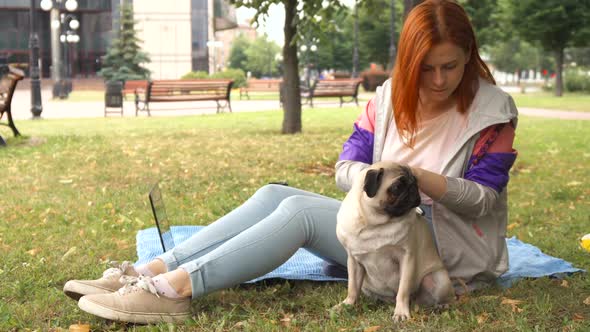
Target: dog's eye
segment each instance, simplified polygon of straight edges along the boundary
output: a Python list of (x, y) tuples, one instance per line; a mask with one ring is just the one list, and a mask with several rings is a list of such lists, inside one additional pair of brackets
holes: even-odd
[(396, 196), (402, 193), (405, 186), (405, 178), (401, 178), (390, 186), (388, 189), (388, 193), (389, 193)]

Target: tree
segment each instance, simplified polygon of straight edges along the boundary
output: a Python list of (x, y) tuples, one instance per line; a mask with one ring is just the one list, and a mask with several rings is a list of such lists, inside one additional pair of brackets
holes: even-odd
[(241, 69), (245, 72), (247, 71), (246, 66), (247, 60), (246, 49), (250, 46), (250, 41), (244, 35), (240, 35), (233, 41), (229, 57), (229, 68)]
[[(502, 18), (502, 8), (498, 2), (498, 0), (460, 0), (459, 2), (463, 7), (469, 16), (475, 31), (479, 48), (485, 49), (497, 43), (503, 37), (501, 27), (505, 21)], [(502, 27), (506, 28), (506, 24)], [(504, 32), (508, 32), (506, 29)]]
[(267, 39), (267, 36), (257, 37), (245, 50), (246, 59), (245, 66), (245, 71), (250, 71), (255, 77), (268, 76), (272, 76), (273, 72), (277, 72), (277, 62), (276, 57), (280, 50), (280, 47), (275, 43)]
[(148, 55), (142, 51), (139, 45), (140, 41), (137, 37), (137, 33), (134, 27), (133, 11), (132, 7), (128, 5), (121, 6), (121, 21), (118, 37), (114, 39), (110, 48), (103, 61), (103, 66), (98, 75), (104, 77), (106, 81), (120, 81), (148, 79), (150, 75), (150, 70), (141, 65), (150, 62)]
[(509, 41), (496, 43), (496, 45), (488, 47), (492, 63), (494, 64), (495, 68), (501, 71), (511, 73), (517, 73), (517, 81), (520, 85), (521, 73), (525, 70), (534, 69), (536, 72), (546, 68), (546, 60), (540, 48), (534, 46), (527, 42), (522, 40), (517, 36), (513, 36)]
[(284, 85), (284, 116), (282, 128), (282, 133), (291, 134), (301, 132), (302, 128), (301, 121), (301, 105), (299, 69), (299, 61), (297, 51), (297, 45), (301, 36), (307, 35), (306, 31), (321, 31), (323, 27), (330, 24), (332, 16), (344, 6), (337, 0), (229, 0), (237, 6), (256, 9), (256, 13), (253, 19), (256, 22), (267, 14), (271, 4), (282, 4), (285, 10), (284, 37), (285, 42), (282, 50), (284, 75), (283, 81)]
[(515, 28), (524, 39), (532, 43), (538, 42), (544, 49), (553, 53), (556, 64), (556, 73), (555, 96), (563, 96), (563, 81), (562, 76), (564, 60), (564, 49), (569, 46), (588, 46), (588, 38), (582, 38), (581, 35), (587, 36), (590, 19), (590, 0), (546, 0), (542, 1), (530, 0), (511, 0), (510, 3), (513, 15), (512, 21)]

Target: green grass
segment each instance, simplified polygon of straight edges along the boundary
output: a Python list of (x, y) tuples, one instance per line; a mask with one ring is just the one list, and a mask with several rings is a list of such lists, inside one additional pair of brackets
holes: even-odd
[[(60, 330), (80, 321), (90, 323), (93, 330), (174, 330), (170, 326), (141, 327), (107, 322), (80, 311), (74, 302), (62, 294), (62, 287), (69, 278), (97, 278), (111, 259), (135, 259), (135, 236), (137, 231), (152, 226), (152, 219), (145, 193), (154, 181), (161, 180), (169, 215), (175, 224), (207, 224), (233, 209), (269, 181), (287, 180), (291, 185), (340, 199), (345, 195), (334, 186), (332, 167), (358, 113), (356, 108), (318, 109), (303, 112), (303, 134), (281, 135), (282, 112), (239, 113), (167, 118), (113, 118), (21, 121), (18, 128), (29, 137), (9, 140), (9, 147), (0, 150), (0, 258), (0, 330)], [(584, 275), (579, 274), (560, 281), (547, 279), (525, 280), (506, 290), (495, 288), (477, 292), (464, 297), (449, 310), (439, 313), (426, 309), (415, 310), (412, 321), (395, 326), (392, 321), (393, 306), (363, 298), (357, 307), (336, 315), (327, 310), (346, 296), (345, 283), (295, 282), (281, 281), (234, 287), (193, 301), (194, 318), (175, 330), (229, 331), (240, 328), (247, 331), (362, 331), (399, 329), (405, 331), (586, 331), (590, 317), (590, 306), (582, 302), (590, 296), (590, 280)], [(590, 270), (590, 254), (579, 249), (576, 239), (589, 232), (590, 133), (584, 121), (561, 121), (523, 117), (519, 123), (516, 145), (519, 153), (510, 184), (510, 235), (537, 246), (547, 253), (572, 262), (578, 267)], [(513, 308), (505, 299), (520, 301)]]
[(572, 93), (566, 93), (561, 97), (555, 97), (552, 93), (546, 92), (537, 92), (533, 93), (524, 93), (526, 94), (515, 93), (511, 94), (514, 99), (517, 106), (520, 107), (525, 107), (545, 109), (551, 109), (575, 111), (590, 112), (590, 94)]

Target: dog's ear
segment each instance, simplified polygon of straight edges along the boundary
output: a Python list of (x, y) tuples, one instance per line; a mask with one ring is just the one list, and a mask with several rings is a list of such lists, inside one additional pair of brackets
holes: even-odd
[(404, 215), (409, 212), (409, 210), (420, 205), (421, 201), (418, 187), (417, 180), (408, 167), (402, 167), (402, 176), (388, 188), (388, 194), (392, 195), (393, 199), (392, 203), (387, 205), (385, 209), (388, 214), (394, 217), (398, 217)]
[(364, 182), (363, 190), (366, 192), (368, 197), (373, 198), (376, 194), (381, 184), (384, 171), (381, 167), (379, 170), (371, 170), (367, 171)]

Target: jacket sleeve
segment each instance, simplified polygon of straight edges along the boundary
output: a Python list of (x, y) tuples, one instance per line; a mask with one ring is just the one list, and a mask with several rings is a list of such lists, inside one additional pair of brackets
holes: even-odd
[(344, 191), (349, 191), (351, 187), (355, 176), (361, 171), (372, 164), (373, 157), (374, 135), (375, 105), (372, 98), (367, 104), (366, 108), (358, 117), (353, 126), (353, 132), (344, 145), (338, 161), (335, 166), (335, 173), (336, 183), (339, 188)]
[(487, 128), (480, 133), (480, 137), (476, 143), (466, 171), (463, 178), (446, 177), (447, 191), (438, 202), (459, 213), (479, 217), (487, 214), (493, 209), (500, 194), (505, 188), (509, 180), (509, 172), (516, 159), (517, 151), (512, 148), (515, 135), (515, 130), (512, 123), (495, 125)]

